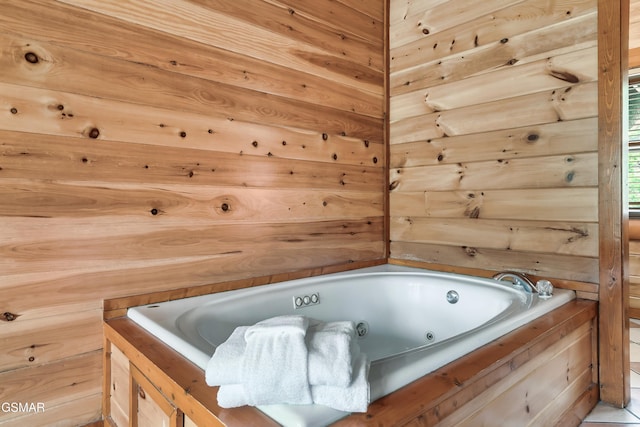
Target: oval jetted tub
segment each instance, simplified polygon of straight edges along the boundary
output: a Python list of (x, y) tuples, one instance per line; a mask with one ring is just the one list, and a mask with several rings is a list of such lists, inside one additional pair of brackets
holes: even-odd
[[(369, 375), (371, 402), (519, 327), (575, 298), (574, 291), (557, 289), (551, 299), (545, 299), (513, 287), (509, 282), (393, 265), (382, 265), (373, 267), (326, 275), (130, 308), (127, 316), (204, 370), (216, 347), (226, 340), (237, 326), (253, 324), (274, 316), (290, 314), (302, 315), (322, 321), (353, 321), (357, 326), (359, 347), (371, 360)], [(258, 408), (283, 426), (325, 426), (349, 414), (320, 405), (265, 405)]]

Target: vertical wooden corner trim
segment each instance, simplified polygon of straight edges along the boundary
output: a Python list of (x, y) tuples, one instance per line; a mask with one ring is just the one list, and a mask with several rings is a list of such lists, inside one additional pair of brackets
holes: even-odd
[(390, 6), (391, 0), (384, 0), (384, 6), (385, 10), (384, 17), (385, 34), (384, 35), (384, 61), (385, 65), (384, 80), (384, 134), (385, 152), (384, 187), (383, 191), (384, 197), (384, 224), (383, 237), (385, 240), (385, 252), (384, 257), (387, 259), (391, 258), (391, 253), (390, 248), (391, 244), (390, 239), (390, 175), (389, 177), (390, 168), (390, 96)]
[(599, 379), (601, 400), (619, 407), (626, 405), (630, 398), (630, 376), (628, 336), (628, 261), (627, 238), (628, 214), (625, 191), (626, 177), (627, 137), (625, 124), (626, 110), (626, 92), (628, 61), (629, 0), (598, 0), (598, 95), (599, 127), (598, 133), (599, 159), (599, 361)]

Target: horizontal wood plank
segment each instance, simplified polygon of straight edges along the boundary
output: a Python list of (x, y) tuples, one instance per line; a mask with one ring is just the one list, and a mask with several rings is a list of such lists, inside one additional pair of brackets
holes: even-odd
[(485, 191), (402, 192), (392, 192), (390, 196), (391, 200), (391, 216), (419, 216), (449, 218), (471, 218), (558, 221), (597, 222), (597, 216), (593, 211), (597, 189), (591, 188), (558, 188), (556, 189), (497, 190)]
[(317, 75), (345, 85), (376, 93), (380, 88), (382, 73), (371, 70), (365, 66), (346, 61), (341, 57), (325, 51), (317, 47), (250, 25), (210, 8), (182, 0), (164, 0), (153, 5), (140, 1), (129, 2), (125, 5), (119, 3), (107, 4), (103, 2), (91, 0), (60, 0), (60, 1), (120, 19), (133, 24), (155, 29), (234, 52), (238, 52), (251, 57)]
[(38, 412), (19, 416), (5, 420), (0, 420), (0, 426), (12, 427), (17, 426), (44, 427), (51, 427), (53, 419), (55, 422), (56, 427), (75, 427), (79, 426), (90, 427), (102, 427), (103, 423), (100, 418), (100, 410), (101, 394), (98, 393), (62, 404), (50, 407), (45, 406), (45, 412)]
[[(470, 246), (451, 246), (411, 242), (391, 242), (391, 251), (396, 259), (402, 259), (467, 268), (477, 268), (478, 266), (495, 271), (515, 270), (547, 278), (551, 280), (555, 278), (572, 281), (598, 284), (598, 258), (571, 256), (555, 254), (497, 250), (497, 249), (478, 248)], [(567, 284), (563, 284), (563, 287), (573, 288)]]
[(477, 248), (485, 248), (531, 252), (543, 252), (598, 258), (598, 229), (597, 224), (550, 222), (470, 219), (450, 219), (443, 221), (437, 218), (413, 217), (391, 217), (391, 241), (404, 241), (455, 246), (471, 246)]
[[(594, 47), (566, 53), (557, 56), (507, 68), (502, 68), (490, 73), (484, 73), (464, 79), (400, 95), (402, 106), (394, 109), (390, 120), (393, 122), (410, 117), (438, 111), (443, 111), (532, 94), (538, 92), (565, 89), (568, 82), (573, 84), (593, 82), (597, 80), (597, 49)], [(392, 106), (395, 106), (394, 101), (395, 97), (391, 97)]]
[[(53, 363), (41, 365), (33, 368), (27, 368), (9, 371), (0, 374), (0, 383), (4, 386), (0, 390), (0, 399), (4, 402), (42, 402), (45, 409), (63, 405), (74, 400), (89, 398), (93, 396), (99, 396), (101, 388), (101, 382), (102, 362), (101, 351), (98, 350), (71, 358), (62, 359)], [(0, 415), (0, 423), (14, 420), (25, 413), (2, 411)], [(100, 399), (92, 400), (95, 406), (92, 408), (93, 418), (100, 413)]]
[[(34, 183), (18, 179), (5, 179), (5, 187), (0, 189), (0, 197), (7, 202), (0, 206), (0, 215), (4, 216), (7, 227), (6, 237), (30, 239), (30, 236), (40, 236), (47, 231), (67, 236), (82, 228), (100, 227), (94, 231), (96, 237), (105, 237), (125, 233), (137, 234), (159, 229), (182, 228), (185, 220), (189, 220), (193, 227), (202, 227), (238, 221), (255, 223), (316, 220), (322, 221), (344, 218), (356, 218), (381, 216), (383, 207), (383, 197), (380, 193), (370, 192), (293, 189), (248, 188), (184, 185), (152, 185), (148, 184), (65, 181)], [(154, 216), (163, 220), (153, 223), (148, 220)], [(73, 223), (69, 223), (68, 218), (77, 218)], [(121, 216), (124, 220), (118, 221), (117, 216)], [(23, 215), (26, 210), (30, 215)]]
[[(342, 0), (332, 2), (328, 5), (311, 0), (297, 0), (296, 2), (280, 1), (281, 7), (286, 10), (286, 14), (295, 15), (310, 16), (314, 20), (341, 33), (341, 38), (359, 38), (367, 41), (382, 49), (385, 31), (384, 24), (384, 12), (382, 7), (383, 3), (371, 4), (363, 0)], [(246, 20), (246, 13), (241, 9), (239, 16)], [(322, 45), (317, 42), (313, 45)]]
[(516, 159), (499, 159), (492, 161), (450, 164), (433, 166), (421, 166), (406, 168), (393, 168), (390, 173), (390, 184), (394, 191), (405, 191), (409, 192), (422, 191), (483, 190), (498, 190), (518, 188), (543, 188), (588, 187), (597, 185), (597, 179), (592, 172), (597, 167), (598, 161), (597, 152), (591, 153)]
[(391, 144), (390, 149), (390, 169), (394, 168), (461, 163), (475, 161), (489, 161), (499, 159), (510, 159), (524, 157), (537, 157), (597, 151), (597, 118), (559, 122), (474, 134), (446, 137), (401, 144)]
[(84, 235), (59, 236), (49, 233), (48, 239), (38, 239), (22, 245), (9, 244), (0, 248), (2, 255), (0, 267), (7, 276), (13, 275), (80, 270), (106, 270), (119, 259), (122, 267), (128, 264), (132, 266), (152, 265), (161, 260), (168, 262), (181, 260), (212, 259), (229, 255), (243, 255), (245, 251), (236, 249), (242, 247), (251, 247), (246, 254), (257, 256), (274, 251), (296, 249), (302, 251), (316, 250), (320, 253), (342, 243), (343, 247), (363, 250), (369, 244), (372, 250), (379, 250), (382, 243), (378, 241), (382, 228), (381, 220), (373, 218), (362, 219), (291, 223), (252, 224), (229, 226), (228, 224), (193, 227), (159, 228), (147, 227), (145, 232), (123, 232), (110, 236), (101, 236), (99, 240), (91, 236), (90, 230), (84, 230)]
[[(101, 335), (101, 323), (102, 315), (101, 310), (95, 310), (70, 313), (60, 312), (59, 315), (24, 321), (3, 321), (0, 331), (0, 342), (2, 342), (3, 351), (0, 355), (0, 372), (40, 365), (71, 357), (79, 353), (87, 353), (101, 349), (102, 345)], [(46, 298), (46, 294), (41, 297)]]
[(443, 137), (510, 129), (515, 122), (520, 126), (530, 126), (548, 123), (581, 119), (597, 116), (597, 109), (593, 103), (597, 96), (597, 83), (585, 83), (550, 91), (501, 100), (409, 118), (390, 124), (390, 134), (395, 144)]
[(203, 150), (172, 147), (166, 147), (161, 150), (150, 150), (145, 144), (134, 144), (110, 141), (104, 143), (88, 138), (69, 138), (47, 135), (0, 131), (0, 157), (2, 161), (2, 173), (4, 178), (43, 180), (62, 180), (99, 182), (103, 181), (124, 183), (139, 182), (159, 184), (179, 184), (275, 188), (332, 188), (338, 190), (379, 191), (383, 182), (383, 173), (380, 167), (331, 164), (317, 164), (310, 162), (297, 162), (270, 156), (255, 156), (240, 154), (222, 153), (212, 156)]

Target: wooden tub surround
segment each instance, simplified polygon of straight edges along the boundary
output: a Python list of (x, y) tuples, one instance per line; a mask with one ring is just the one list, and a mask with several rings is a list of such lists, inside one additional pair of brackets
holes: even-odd
[[(333, 426), (471, 426), (497, 419), (509, 425), (548, 425), (577, 426), (600, 399), (597, 384), (597, 302), (577, 299), (530, 323), (372, 403), (366, 414), (354, 414), (336, 422)], [(223, 409), (217, 405), (216, 396), (217, 388), (205, 385), (204, 372), (126, 317), (111, 317), (106, 313), (104, 325), (104, 362), (105, 366), (103, 406), (105, 425), (118, 426), (155, 426), (159, 425), (180, 426), (274, 426), (278, 425), (257, 409), (250, 407)]]

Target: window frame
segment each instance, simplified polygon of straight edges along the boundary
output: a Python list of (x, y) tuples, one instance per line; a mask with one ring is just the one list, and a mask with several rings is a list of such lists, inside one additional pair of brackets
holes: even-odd
[[(628, 103), (629, 122), (627, 131), (628, 137), (628, 206), (630, 218), (640, 219), (640, 70), (635, 70), (634, 74), (629, 73), (628, 82), (628, 94), (629, 98)], [(633, 106), (636, 107), (634, 112)]]

